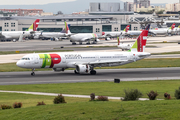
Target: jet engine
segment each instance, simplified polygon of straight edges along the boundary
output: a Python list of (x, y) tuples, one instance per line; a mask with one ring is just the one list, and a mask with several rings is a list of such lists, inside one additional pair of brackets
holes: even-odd
[(80, 65), (76, 66), (76, 69), (77, 73), (81, 74), (90, 73), (90, 66), (88, 65)]
[(64, 68), (54, 68), (52, 69), (56, 72), (64, 71), (66, 69)]
[(104, 40), (108, 41), (110, 40), (110, 39), (109, 37)]

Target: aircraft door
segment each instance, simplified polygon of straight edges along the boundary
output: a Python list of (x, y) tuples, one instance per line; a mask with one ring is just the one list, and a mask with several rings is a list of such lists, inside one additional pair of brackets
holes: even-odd
[(38, 57), (37, 55), (32, 56), (34, 57), (34, 64), (39, 64)]
[(64, 63), (66, 63), (66, 60), (65, 56), (63, 56), (62, 61)]

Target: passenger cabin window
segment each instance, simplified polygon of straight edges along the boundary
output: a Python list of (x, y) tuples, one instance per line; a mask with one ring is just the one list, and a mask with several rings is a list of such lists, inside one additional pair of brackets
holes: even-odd
[(30, 60), (30, 58), (23, 58), (20, 60)]

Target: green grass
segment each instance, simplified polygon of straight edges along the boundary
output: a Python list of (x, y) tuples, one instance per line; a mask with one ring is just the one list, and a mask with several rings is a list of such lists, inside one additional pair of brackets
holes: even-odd
[(156, 119), (159, 120), (170, 120), (168, 119), (179, 120), (180, 118), (180, 102), (177, 100), (167, 100), (163, 101), (138, 101), (116, 102), (88, 102), (70, 103), (55, 105), (50, 105), (40, 106), (25, 108), (15, 109), (5, 110), (1, 110), (0, 115), (2, 120), (19, 120), (23, 119), (30, 120), (125, 120), (129, 119), (148, 120)]
[[(167, 119), (180, 120), (180, 104), (179, 100), (166, 100), (144, 101), (120, 101), (120, 100), (104, 102), (97, 101), (89, 102), (89, 99), (85, 98), (74, 98), (64, 97), (67, 103), (56, 105), (52, 103), (54, 96), (49, 96), (31, 95), (12, 93), (0, 93), (0, 105), (3, 104), (11, 105), (15, 102), (23, 102), (23, 108), (16, 109), (0, 110), (0, 119), (5, 120), (19, 120), (23, 119), (30, 120), (54, 120), (58, 119), (63, 120), (121, 120), (119, 119), (125, 120), (129, 119), (148, 120), (156, 119), (161, 120), (169, 120)], [(122, 82), (119, 84), (111, 82), (98, 82), (84, 83), (62, 83), (58, 84), (24, 85), (6, 85), (0, 86), (0, 90), (23, 91), (32, 91), (41, 92), (56, 93), (79, 94), (90, 95), (93, 91), (96, 95), (115, 96), (123, 96), (124, 94), (123, 89), (133, 89), (137, 88), (145, 95), (142, 97), (147, 97), (145, 94), (151, 90), (157, 91), (159, 95), (158, 98), (163, 98), (163, 94), (166, 92), (170, 93), (172, 98), (174, 95), (175, 89), (178, 89), (180, 82), (179, 80), (169, 80), (167, 81), (142, 81), (126, 82)], [(37, 102), (40, 102), (43, 101), (48, 105), (42, 106), (36, 106)]]
[(31, 53), (39, 53), (52, 52), (69, 52), (74, 50), (46, 50), (44, 51), (16, 51), (18, 52), (14, 51), (0, 51), (0, 55), (14, 54), (18, 54)]
[[(37, 102), (42, 102), (43, 100), (46, 105), (51, 104), (53, 104), (53, 100), (55, 97), (56, 96), (51, 96), (35, 95), (20, 94), (18, 93), (0, 93), (0, 105), (4, 104), (12, 106), (15, 102), (22, 102), (23, 106), (22, 106), (23, 108), (35, 106), (37, 105)], [(66, 102), (70, 103), (77, 102), (85, 102), (90, 100), (87, 98), (77, 98), (69, 97), (65, 97)]]
[[(151, 68), (168, 67), (180, 67), (180, 58), (160, 58), (158, 59), (145, 59), (135, 62), (121, 66), (110, 67), (106, 67), (98, 68), (98, 67), (95, 69), (113, 69), (130, 68)], [(20, 68), (14, 63), (8, 63), (4, 64), (0, 64), (0, 72), (6, 72), (23, 71), (31, 71), (31, 69), (28, 69)], [(36, 69), (36, 71), (48, 71), (53, 69)], [(70, 68), (69, 70), (71, 70)]]
[(175, 51), (177, 52), (170, 52), (158, 53), (152, 53), (152, 55), (161, 55), (174, 54), (180, 54), (180, 51)]
[(147, 97), (146, 93), (150, 92), (152, 90), (157, 91), (159, 95), (158, 96), (157, 98), (163, 99), (164, 97), (164, 93), (166, 92), (170, 94), (173, 99), (174, 97), (175, 89), (178, 89), (180, 85), (180, 81), (178, 80), (168, 80), (166, 81), (139, 81), (121, 82), (120, 84), (116, 84), (112, 82), (95, 82), (85, 83), (68, 83), (50, 84), (46, 84), (26, 85), (6, 85), (0, 86), (0, 90), (19, 91), (23, 91), (40, 92), (57, 93), (68, 94), (87, 95), (91, 95), (89, 94), (94, 93), (97, 95), (112, 96), (119, 97), (123, 97), (124, 95), (124, 89), (136, 89), (140, 90), (143, 94), (142, 98), (147, 98)]

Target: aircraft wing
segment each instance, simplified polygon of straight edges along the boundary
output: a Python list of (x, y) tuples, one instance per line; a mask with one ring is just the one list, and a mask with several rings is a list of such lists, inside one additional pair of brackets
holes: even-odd
[(111, 61), (113, 60), (109, 61), (111, 60), (106, 61), (108, 60), (104, 61), (99, 61), (84, 63), (74, 63), (74, 65), (88, 65), (86, 64), (91, 65), (93, 65), (95, 67), (106, 65), (111, 64), (117, 64), (118, 63), (119, 64), (123, 62), (127, 62), (129, 60), (117, 60)]
[(86, 38), (88, 37), (81, 39), (81, 41), (88, 41), (92, 39), (90, 38)]

